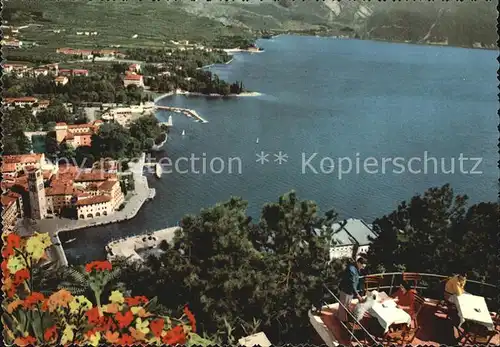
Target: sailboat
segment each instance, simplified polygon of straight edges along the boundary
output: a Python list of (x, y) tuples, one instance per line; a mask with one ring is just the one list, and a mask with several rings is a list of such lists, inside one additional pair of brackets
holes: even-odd
[(259, 138), (256, 139), (256, 144), (260, 143), (259, 142)]
[(182, 131), (182, 136), (185, 136), (185, 130)]

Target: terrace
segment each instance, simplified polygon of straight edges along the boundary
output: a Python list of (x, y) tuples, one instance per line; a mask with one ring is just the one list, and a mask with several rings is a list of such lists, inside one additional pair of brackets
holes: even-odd
[[(416, 291), (415, 308), (414, 314), (406, 320), (390, 319), (391, 314), (383, 316), (382, 312), (391, 312), (394, 318), (399, 308), (383, 303), (391, 303), (390, 299), (368, 311), (359, 322), (353, 314), (354, 307), (358, 302), (357, 298), (351, 301), (351, 305), (347, 308), (340, 303), (338, 297), (327, 286), (323, 286), (331, 299), (329, 303), (325, 302), (319, 314), (309, 313), (310, 322), (325, 344), (329, 347), (343, 345), (348, 346), (381, 345), (426, 345), (430, 346), (451, 345), (500, 345), (498, 302), (498, 287), (485, 283), (467, 280), (466, 289), (467, 293), (462, 295), (456, 305), (450, 303), (444, 300), (444, 285), (449, 277), (435, 274), (399, 272), (395, 273), (373, 274), (362, 277), (366, 291), (377, 290), (383, 299), (394, 293), (400, 280), (408, 281)], [(348, 322), (342, 322), (336, 317), (340, 305), (347, 309)], [(381, 321), (386, 323), (384, 329)]]

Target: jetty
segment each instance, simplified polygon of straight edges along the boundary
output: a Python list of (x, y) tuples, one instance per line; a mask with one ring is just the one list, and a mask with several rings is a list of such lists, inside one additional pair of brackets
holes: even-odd
[(208, 123), (208, 121), (201, 117), (195, 110), (184, 108), (168, 106), (161, 106), (157, 105), (154, 107), (158, 110), (164, 110), (183, 114), (190, 118), (192, 118), (202, 123)]
[(159, 246), (162, 241), (169, 242), (173, 240), (176, 231), (182, 229), (179, 227), (170, 227), (146, 234), (134, 236), (117, 240), (111, 242), (105, 247), (108, 260), (111, 261), (118, 257), (124, 257), (131, 261), (143, 261), (143, 258), (136, 252), (139, 251), (154, 248)]

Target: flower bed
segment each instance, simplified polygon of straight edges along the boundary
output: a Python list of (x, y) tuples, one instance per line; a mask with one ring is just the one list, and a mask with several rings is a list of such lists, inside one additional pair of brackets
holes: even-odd
[(24, 240), (14, 233), (4, 237), (4, 246), (2, 253), (3, 290), (6, 296), (2, 304), (3, 309), (2, 320), (4, 331), (4, 337), (7, 343), (23, 346), (28, 345), (58, 345), (83, 344), (96, 346), (100, 344), (134, 345), (141, 344), (172, 345), (204, 340), (196, 334), (196, 322), (193, 314), (185, 306), (183, 316), (178, 319), (161, 315), (156, 312), (157, 302), (156, 298), (150, 300), (144, 296), (126, 297), (118, 290), (112, 291), (106, 302), (101, 303), (103, 289), (112, 280), (113, 266), (109, 261), (95, 261), (86, 265), (84, 274), (94, 294), (94, 304), (84, 295), (73, 295), (68, 289), (60, 289), (49, 296), (33, 291), (33, 268), (45, 258), (45, 251), (51, 244), (49, 234), (37, 234)]

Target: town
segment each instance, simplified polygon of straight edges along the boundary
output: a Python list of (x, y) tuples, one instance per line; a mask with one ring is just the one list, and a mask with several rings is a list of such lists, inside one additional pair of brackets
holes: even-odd
[[(500, 343), (497, 231), (500, 210), (496, 199), (496, 149), (488, 149), (495, 139), (494, 117), (497, 107), (496, 52), (496, 5), (489, 2), (412, 4), (355, 2), (303, 2), (289, 0), (258, 2), (140, 1), (8, 0), (2, 10), (3, 73), (1, 193), (3, 229), (2, 274), (4, 340), (9, 345), (195, 345), (262, 346), (304, 344), (359, 347), (369, 345), (487, 345)], [(382, 157), (419, 159), (414, 154), (434, 149), (443, 159), (481, 150), (481, 174), (472, 177), (448, 172), (370, 172), (366, 165), (350, 172), (331, 164), (329, 177), (304, 168), (304, 153), (332, 153), (332, 158)]]

